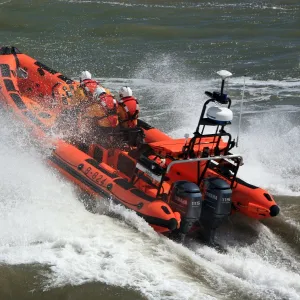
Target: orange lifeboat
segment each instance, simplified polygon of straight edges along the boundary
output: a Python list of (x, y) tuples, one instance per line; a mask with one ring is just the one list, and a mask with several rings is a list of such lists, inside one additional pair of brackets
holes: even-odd
[[(61, 172), (65, 176), (91, 195), (109, 197), (114, 201), (122, 204), (128, 208), (134, 210), (159, 232), (169, 232), (179, 228), (181, 219), (179, 213), (174, 212), (166, 202), (152, 194), (147, 194), (142, 190), (137, 188), (129, 179), (133, 175), (135, 162), (126, 151), (110, 151), (99, 145), (90, 145), (86, 152), (82, 151), (70, 144), (60, 140), (53, 141), (50, 132), (59, 117), (62, 110), (71, 105), (73, 92), (79, 84), (23, 53), (13, 47), (5, 47), (0, 49), (0, 102), (3, 109), (11, 110), (31, 129), (35, 137), (49, 139), (55, 148), (49, 160), (50, 164)], [(131, 167), (127, 170), (127, 165)]]
[[(38, 139), (47, 140), (53, 145), (53, 151), (49, 159), (50, 164), (86, 192), (95, 197), (107, 197), (134, 211), (148, 222), (156, 231), (184, 236), (196, 228), (201, 229), (206, 240), (213, 243), (215, 230), (220, 226), (222, 222), (234, 212), (240, 212), (252, 218), (261, 219), (276, 216), (280, 211), (273, 198), (267, 191), (249, 184), (237, 177), (238, 170), (243, 161), (241, 156), (229, 152), (235, 146), (230, 134), (225, 131), (225, 126), (230, 123), (231, 113), (230, 108), (231, 100), (223, 94), (224, 78), (222, 82), (221, 93), (207, 93), (211, 98), (204, 105), (197, 128), (192, 138), (174, 139), (139, 119), (137, 128), (120, 131), (117, 137), (123, 141), (122, 147), (108, 148), (100, 141), (95, 144), (85, 145), (74, 145), (64, 140), (54, 140), (51, 136), (51, 130), (58, 125), (63, 112), (74, 105), (74, 93), (80, 84), (12, 47), (1, 47), (0, 52), (0, 104), (3, 108), (14, 112), (17, 117), (21, 119)], [(212, 134), (204, 134), (204, 126), (211, 126), (217, 130)], [(207, 106), (212, 101), (221, 105), (212, 109)]]

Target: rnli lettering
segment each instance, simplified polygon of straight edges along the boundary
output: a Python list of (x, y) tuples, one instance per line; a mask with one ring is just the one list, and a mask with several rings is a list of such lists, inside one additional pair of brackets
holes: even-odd
[(192, 202), (192, 206), (200, 206), (201, 202), (202, 201), (194, 201), (196, 202)]

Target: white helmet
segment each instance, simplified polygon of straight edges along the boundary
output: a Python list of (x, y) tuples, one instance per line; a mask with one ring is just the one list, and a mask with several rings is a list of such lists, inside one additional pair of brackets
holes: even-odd
[(98, 86), (95, 91), (93, 95), (94, 99), (97, 99), (101, 94), (106, 93), (105, 89), (102, 87)]
[(127, 86), (122, 87), (119, 91), (119, 95), (121, 98), (126, 97), (132, 96), (133, 93), (132, 92), (131, 88)]
[(88, 71), (82, 71), (80, 78), (80, 80), (82, 80), (91, 79), (92, 77), (91, 73)]

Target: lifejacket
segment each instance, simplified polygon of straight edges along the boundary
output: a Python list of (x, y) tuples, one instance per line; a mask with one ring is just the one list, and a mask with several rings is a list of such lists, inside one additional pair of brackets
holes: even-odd
[(102, 94), (98, 99), (94, 100), (94, 103), (96, 103), (101, 106), (104, 112), (104, 115), (100, 117), (95, 117), (98, 125), (101, 126), (101, 121), (106, 118), (109, 122), (111, 126), (112, 127), (116, 127), (118, 124), (118, 113), (117, 115), (118, 104), (116, 100), (114, 99), (112, 95), (106, 94)]
[(98, 85), (97, 81), (90, 79), (85, 79), (80, 83), (80, 87), (83, 89), (84, 93), (88, 98), (92, 98), (95, 91)]
[(126, 122), (127, 126), (130, 128), (136, 127), (139, 113), (139, 104), (136, 98), (135, 98), (131, 96), (127, 96), (129, 97), (124, 97), (118, 102), (121, 107), (123, 108), (126, 113), (126, 118), (120, 120), (121, 125)]

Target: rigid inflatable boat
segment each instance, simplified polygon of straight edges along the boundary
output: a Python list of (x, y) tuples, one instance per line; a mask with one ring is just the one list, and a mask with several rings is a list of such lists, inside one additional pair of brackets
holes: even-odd
[[(215, 231), (223, 221), (233, 213), (238, 212), (255, 219), (263, 219), (276, 216), (280, 211), (272, 196), (265, 190), (245, 182), (237, 177), (238, 170), (242, 163), (242, 156), (229, 152), (235, 145), (230, 134), (224, 129), (232, 121), (231, 100), (223, 91), (225, 79), (232, 74), (226, 71), (218, 72), (222, 79), (221, 92), (205, 93), (210, 99), (205, 102), (196, 130), (191, 138), (174, 139), (139, 119), (137, 128), (120, 133), (119, 137), (124, 143), (119, 147), (108, 148), (101, 144), (101, 136), (98, 143), (84, 146), (53, 138), (51, 133), (61, 116), (71, 105), (74, 92), (80, 84), (12, 47), (1, 47), (0, 52), (0, 101), (1, 109), (11, 111), (24, 122), (38, 140), (47, 141), (52, 145), (53, 151), (48, 160), (50, 164), (83, 190), (96, 198), (107, 197), (134, 211), (143, 218), (158, 232), (183, 236), (198, 229), (209, 242), (213, 242)], [(204, 133), (207, 126), (213, 129), (213, 133)]]

